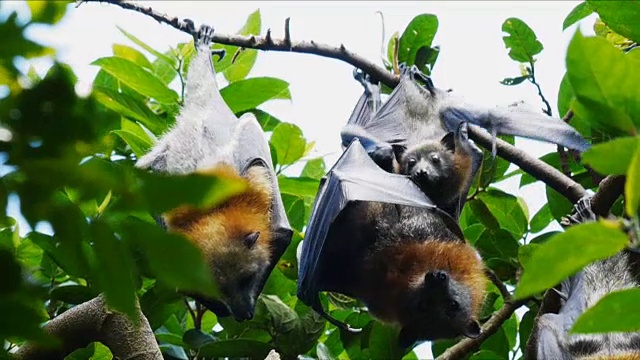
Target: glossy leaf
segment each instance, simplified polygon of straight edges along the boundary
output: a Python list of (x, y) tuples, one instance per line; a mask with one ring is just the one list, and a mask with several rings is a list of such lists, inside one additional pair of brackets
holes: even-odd
[(573, 333), (592, 333), (615, 332), (628, 332), (640, 330), (640, 314), (636, 311), (630, 311), (630, 309), (635, 309), (640, 300), (640, 289), (634, 288), (625, 290), (612, 292), (606, 295), (592, 307), (588, 309), (577, 319), (570, 332)]
[(514, 60), (523, 63), (534, 63), (534, 56), (538, 54), (543, 50), (543, 46), (540, 42), (531, 28), (524, 22), (517, 18), (509, 18), (502, 24), (502, 31), (507, 33), (509, 35), (503, 37), (504, 44), (509, 50), (509, 56)]
[(618, 252), (628, 244), (628, 237), (621, 231), (607, 226), (601, 223), (588, 223), (571, 227), (565, 232), (556, 236), (536, 249), (527, 263), (516, 291), (517, 298), (524, 298), (553, 286), (591, 262), (611, 256)]
[(625, 187), (625, 204), (626, 214), (631, 217), (636, 216), (640, 203), (640, 141), (639, 141), (634, 154), (631, 160), (626, 178)]
[(584, 37), (578, 30), (570, 43), (567, 54), (567, 72), (578, 102), (573, 107), (575, 114), (591, 122), (592, 126), (597, 126), (613, 133), (629, 134), (634, 132), (634, 126), (640, 126), (640, 89), (636, 86), (640, 80), (640, 71), (635, 61), (625, 56), (620, 50), (616, 49), (604, 39), (597, 37)]
[(608, 142), (595, 145), (591, 148), (582, 154), (582, 160), (597, 171), (602, 174), (623, 175), (627, 173), (634, 154), (640, 142), (637, 137), (623, 137), (612, 140)]
[(126, 59), (115, 57), (104, 57), (93, 62), (92, 65), (97, 65), (110, 74), (140, 94), (156, 100), (161, 103), (170, 104), (176, 103), (178, 99), (178, 95), (174, 91), (170, 89), (154, 74), (146, 71), (135, 63)]
[(140, 51), (125, 45), (115, 44), (112, 46), (114, 55), (131, 61), (135, 63), (139, 66), (150, 70), (154, 70), (153, 69), (152, 65), (146, 57)]
[(254, 115), (264, 131), (266, 132), (273, 131), (282, 121), (278, 119), (272, 115), (262, 110), (258, 109), (250, 109), (252, 110), (243, 111), (236, 114), (239, 117), (248, 112), (252, 113)]
[(291, 99), (291, 95), (289, 91), (289, 83), (281, 79), (266, 77), (256, 77), (235, 82), (228, 85), (220, 90), (222, 96), (227, 104), (234, 113), (237, 113), (255, 108), (269, 100), (276, 99)]
[(593, 11), (589, 5), (587, 1), (585, 1), (575, 6), (567, 16), (563, 22), (563, 30), (576, 23), (582, 19), (590, 15)]
[(306, 147), (306, 143), (301, 130), (298, 126), (290, 123), (280, 123), (274, 130), (270, 142), (276, 149), (279, 165), (285, 165), (292, 164), (303, 156)]
[[(437, 16), (430, 14), (422, 14), (413, 18), (404, 31), (399, 40), (398, 59), (398, 63), (404, 63), (410, 66), (415, 64), (420, 50), (426, 48), (430, 48), (436, 33), (439, 25)], [(424, 65), (428, 63), (428, 54), (422, 54)], [(424, 72), (425, 65), (418, 68)]]
[(324, 158), (316, 158), (308, 161), (302, 171), (301, 177), (311, 178), (320, 180), (325, 175), (327, 171), (325, 165)]
[(638, 26), (638, 18), (640, 18), (640, 1), (636, 0), (616, 1), (587, 0), (588, 7), (597, 13), (600, 17), (612, 30), (621, 35), (636, 42), (640, 42), (640, 26)]

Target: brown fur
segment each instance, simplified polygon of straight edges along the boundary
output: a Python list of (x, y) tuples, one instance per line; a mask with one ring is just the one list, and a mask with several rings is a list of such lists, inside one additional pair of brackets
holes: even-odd
[(364, 294), (363, 298), (370, 299), (368, 305), (373, 315), (386, 322), (400, 324), (406, 321), (401, 314), (403, 300), (409, 291), (418, 287), (422, 284), (426, 272), (434, 270), (446, 270), (453, 279), (467, 286), (471, 293), (472, 299), (472, 311), (476, 320), (484, 297), (485, 289), (485, 280), (482, 262), (473, 248), (466, 243), (451, 241), (438, 241), (431, 240), (421, 243), (409, 243), (387, 249), (377, 254), (367, 265), (368, 271), (380, 272), (382, 276), (375, 276), (371, 273), (363, 279), (376, 282), (365, 282), (361, 290)]
[[(245, 192), (232, 197), (215, 207), (208, 209), (197, 209), (187, 206), (183, 206), (166, 213), (165, 217), (169, 230), (181, 233), (198, 245), (205, 254), (207, 260), (214, 262), (221, 257), (238, 252), (238, 256), (247, 255), (246, 247), (239, 241), (252, 232), (259, 231), (260, 235), (256, 243), (258, 251), (252, 252), (252, 255), (264, 259), (269, 257), (272, 238), (270, 228), (270, 214), (272, 190), (266, 169), (258, 166), (250, 168), (245, 177), (241, 177), (232, 166), (223, 163), (197, 173), (232, 179), (247, 180), (248, 188)], [(247, 263), (252, 259), (248, 257), (243, 259), (236, 259)]]
[[(454, 154), (454, 164), (455, 170), (459, 180), (458, 184), (456, 184), (457, 190), (457, 194), (460, 195), (472, 179), (472, 165), (471, 156), (458, 149)], [(459, 149), (460, 145), (456, 148)]]
[(580, 358), (586, 360), (640, 360), (640, 354), (637, 354), (630, 353), (626, 354), (606, 355), (602, 355), (589, 357)]

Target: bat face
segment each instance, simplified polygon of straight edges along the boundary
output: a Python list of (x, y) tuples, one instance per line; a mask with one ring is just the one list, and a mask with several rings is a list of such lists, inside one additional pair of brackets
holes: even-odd
[(446, 271), (436, 270), (426, 273), (423, 286), (417, 289), (413, 296), (409, 297), (406, 309), (401, 315), (403, 322), (399, 338), (400, 346), (409, 347), (417, 341), (445, 338), (454, 338), (461, 335), (474, 338), (480, 334), (480, 328), (476, 320), (472, 319), (472, 300), (469, 292), (463, 285), (452, 279)]

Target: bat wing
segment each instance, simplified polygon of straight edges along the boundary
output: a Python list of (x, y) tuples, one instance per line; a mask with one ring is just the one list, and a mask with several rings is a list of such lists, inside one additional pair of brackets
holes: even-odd
[(450, 96), (441, 111), (441, 117), (448, 128), (454, 128), (461, 122), (468, 122), (485, 128), (494, 135), (499, 134), (519, 136), (549, 142), (583, 152), (591, 146), (575, 129), (560, 119), (548, 116), (541, 113), (524, 108), (521, 104), (516, 104), (506, 107), (484, 108), (465, 103), (460, 100)]
[(240, 174), (244, 175), (248, 169), (254, 166), (261, 166), (268, 170), (272, 191), (271, 222), (271, 228), (273, 241), (270, 265), (263, 280), (259, 288), (262, 289), (267, 280), (270, 273), (276, 265), (290, 243), (293, 232), (287, 218), (272, 161), (268, 142), (263, 131), (255, 117), (252, 113), (245, 113), (238, 121), (239, 123), (234, 136), (235, 138), (233, 152), (237, 168)]
[(323, 290), (319, 262), (334, 239), (327, 238), (331, 227), (336, 218), (350, 202), (358, 201), (369, 202), (378, 202), (409, 206), (428, 208), (441, 213), (452, 229), (462, 238), (462, 233), (457, 224), (450, 216), (438, 209), (433, 203), (408, 177), (389, 173), (383, 170), (375, 164), (357, 139), (350, 144), (337, 162), (323, 179), (316, 197), (305, 235), (300, 257), (298, 287), (297, 294), (300, 299), (336, 326), (351, 330), (348, 326), (330, 317), (323, 309), (319, 299), (319, 292)]

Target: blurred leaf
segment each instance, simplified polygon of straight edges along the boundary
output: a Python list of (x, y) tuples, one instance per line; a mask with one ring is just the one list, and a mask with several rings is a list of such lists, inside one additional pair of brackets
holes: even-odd
[(316, 347), (316, 352), (318, 360), (333, 360), (334, 356), (332, 355), (330, 350), (324, 343), (320, 342), (319, 342)]
[(640, 79), (640, 73), (636, 61), (625, 56), (620, 50), (616, 49), (604, 39), (597, 37), (584, 37), (578, 30), (570, 43), (567, 54), (567, 72), (578, 102), (573, 104), (573, 110), (578, 116), (587, 120), (594, 126), (598, 126), (612, 133), (623, 133), (630, 134), (634, 132), (634, 126), (640, 126), (640, 89), (636, 86)]
[[(420, 14), (412, 19), (407, 26), (399, 40), (398, 63), (404, 63), (409, 66), (416, 64), (420, 70), (426, 73), (430, 72), (429, 68), (425, 65), (434, 65), (430, 61), (434, 62), (437, 57), (437, 51), (426, 50), (430, 48), (438, 28), (438, 21), (437, 16), (430, 14)], [(417, 59), (420, 55), (421, 64), (417, 64)], [(419, 54), (420, 50), (424, 53)]]
[(530, 76), (528, 75), (526, 76), (521, 76), (513, 78), (506, 78), (499, 82), (502, 84), (508, 86), (512, 86), (517, 85), (523, 82), (528, 79), (529, 79)]
[(155, 134), (161, 133), (167, 129), (167, 123), (150, 110), (147, 106), (132, 98), (115, 90), (110, 89), (94, 85), (93, 94), (98, 101), (108, 108), (124, 116), (141, 123)]
[(31, 22), (35, 23), (56, 24), (63, 18), (66, 13), (67, 5), (74, 2), (72, 1), (40, 1), (28, 0), (27, 3), (31, 13)]
[(81, 304), (94, 298), (99, 295), (99, 292), (94, 289), (85, 286), (77, 285), (66, 285), (62, 286), (58, 286), (52, 289), (48, 297), (52, 300), (62, 301), (66, 303), (76, 305)]
[(622, 175), (626, 174), (632, 160), (633, 155), (640, 141), (638, 141), (638, 137), (622, 137), (611, 140), (605, 143), (597, 144), (586, 151), (581, 155), (584, 162), (602, 174)]
[(128, 131), (122, 130), (116, 130), (112, 132), (117, 135), (121, 138), (130, 146), (132, 150), (135, 154), (137, 158), (141, 157), (149, 151), (153, 144), (146, 139), (142, 138), (136, 134)]
[(635, 153), (632, 158), (629, 167), (626, 178), (625, 187), (625, 205), (627, 215), (631, 217), (635, 217), (637, 213), (640, 202), (640, 142), (639, 140)]
[(291, 95), (289, 91), (289, 83), (281, 79), (268, 77), (255, 77), (232, 83), (221, 89), (221, 94), (226, 103), (234, 113), (236, 113), (255, 108), (269, 100), (278, 99), (291, 99)]
[(579, 4), (575, 7), (572, 10), (565, 19), (563, 23), (563, 30), (574, 24), (584, 18), (590, 15), (593, 11), (589, 5), (586, 1)]
[(543, 46), (537, 38), (532, 29), (523, 21), (517, 18), (511, 18), (506, 19), (502, 26), (502, 31), (510, 35), (502, 37), (507, 49), (510, 49), (509, 54), (510, 58), (521, 63), (534, 63), (534, 56), (538, 54), (543, 50)]
[(285, 165), (292, 164), (303, 156), (305, 149), (306, 143), (301, 130), (298, 126), (290, 123), (280, 123), (274, 130), (270, 141), (276, 149), (279, 165)]
[(638, 18), (640, 18), (640, 1), (635, 0), (631, 1), (617, 1), (587, 0), (588, 7), (597, 13), (600, 17), (612, 30), (621, 35), (636, 42), (640, 42), (640, 26), (638, 26)]
[(203, 346), (214, 342), (218, 340), (213, 336), (200, 330), (194, 329), (190, 329), (184, 333), (182, 341), (186, 344), (192, 349), (197, 350)]
[[(387, 59), (390, 67), (394, 62), (394, 53), (396, 45), (396, 42), (399, 42), (399, 32), (397, 31), (395, 32), (394, 32), (392, 36), (391, 36), (387, 45)], [(391, 70), (391, 68), (388, 69)]]
[(205, 262), (201, 250), (184, 237), (166, 232), (154, 225), (132, 218), (127, 218), (124, 222), (124, 228), (128, 241), (137, 245), (147, 260), (151, 269), (158, 279), (169, 285), (180, 289), (193, 291), (211, 297), (219, 297), (217, 288), (213, 283), (209, 267)]
[(302, 171), (301, 176), (302, 177), (310, 178), (319, 180), (326, 174), (326, 170), (325, 163), (323, 158), (319, 157), (319, 158), (312, 159), (308, 161)]
[(149, 322), (152, 330), (156, 330), (165, 323), (170, 316), (184, 307), (183, 296), (179, 294), (173, 289), (167, 289), (160, 286), (156, 285), (145, 293), (140, 299), (140, 306), (142, 311)]
[(83, 348), (74, 351), (70, 354), (65, 357), (64, 360), (110, 360), (114, 358), (109, 348), (99, 342), (93, 342)]
[(139, 51), (126, 45), (114, 44), (112, 46), (114, 55), (121, 58), (127, 59), (141, 67), (146, 68), (153, 71), (153, 66), (145, 56)]
[(159, 52), (154, 49), (136, 37), (119, 27), (117, 28), (130, 40), (151, 54), (155, 55), (159, 59), (161, 59), (168, 64), (175, 64), (175, 59)]
[(44, 56), (51, 55), (55, 53), (54, 49), (40, 45), (24, 37), (23, 34), (24, 27), (17, 18), (17, 12), (13, 12), (0, 23), (0, 39), (4, 39), (1, 47), (0, 45), (0, 58), (5, 59), (11, 59), (16, 56), (22, 56), (27, 59)]
[(606, 295), (601, 299), (592, 307), (588, 309), (577, 319), (570, 332), (573, 333), (594, 333), (617, 332), (630, 332), (640, 330), (640, 314), (636, 311), (629, 311), (629, 309), (635, 309), (640, 300), (640, 289), (634, 288), (620, 291), (615, 291)]
[(92, 62), (92, 65), (97, 65), (110, 74), (140, 94), (156, 100), (161, 103), (172, 104), (178, 102), (178, 95), (172, 90), (167, 87), (156, 75), (146, 71), (136, 64), (129, 60), (117, 57), (104, 57)]
[(135, 287), (133, 279), (133, 274), (135, 270), (135, 264), (126, 245), (114, 235), (112, 229), (105, 223), (97, 219), (91, 222), (91, 231), (96, 257), (96, 265), (92, 272), (97, 279), (101, 290), (105, 293), (105, 297), (109, 306), (129, 316), (130, 319), (137, 320), (137, 316)]
[(476, 352), (468, 359), (471, 360), (500, 360), (505, 358), (503, 357), (498, 355), (494, 352), (489, 350), (483, 350)]
[(608, 227), (602, 223), (588, 223), (574, 226), (568, 229), (564, 233), (557, 235), (541, 246), (533, 253), (525, 268), (516, 291), (516, 296), (521, 299), (553, 286), (591, 262), (611, 256), (618, 252), (627, 245), (629, 241), (626, 235), (618, 229)]
[(259, 358), (265, 358), (272, 348), (272, 346), (255, 340), (239, 339), (233, 340), (222, 340), (208, 344), (200, 348), (198, 353), (201, 356), (216, 358), (236, 358), (240, 357)]

